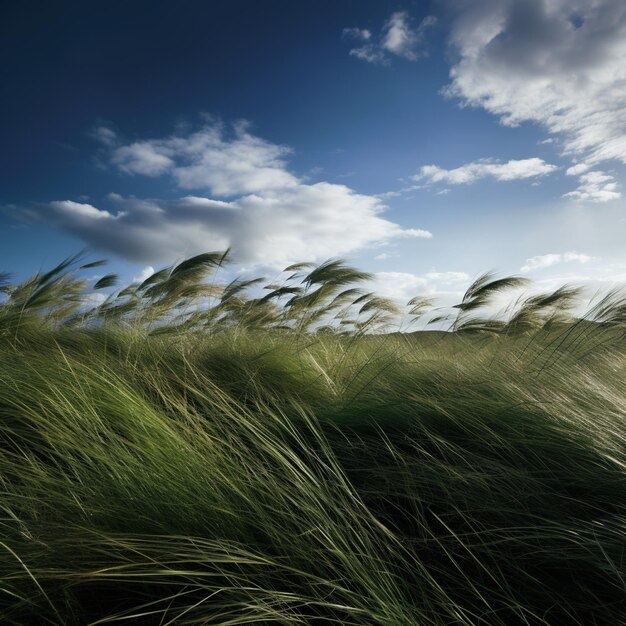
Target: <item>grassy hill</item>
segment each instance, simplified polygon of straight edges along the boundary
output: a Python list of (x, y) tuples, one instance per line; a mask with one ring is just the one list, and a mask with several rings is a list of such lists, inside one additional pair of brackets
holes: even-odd
[[(356, 303), (373, 302), (350, 327), (322, 325), (315, 313), (339, 295), (336, 289), (310, 297), (329, 282), (310, 282), (289, 307), (271, 309), (257, 299), (229, 300), (200, 273), (173, 286), (174, 267), (142, 288), (160, 287), (145, 298), (139, 285), (124, 288), (96, 307), (84, 308), (84, 288), (69, 265), (20, 285), (5, 284), (6, 298), (0, 308), (0, 622), (8, 624), (308, 624), (403, 625), (626, 624), (625, 562), (626, 516), (626, 350), (618, 291), (607, 295), (584, 320), (568, 318), (565, 298), (536, 307), (528, 300), (506, 320), (456, 318), (450, 332), (382, 333), (379, 324), (392, 305), (369, 297)], [(215, 297), (219, 311), (189, 305), (192, 282), (200, 303)], [(476, 313), (470, 306), (490, 278), (463, 299), (457, 311)], [(344, 291), (363, 278), (355, 273), (334, 282)], [(197, 271), (193, 263), (177, 273)]]

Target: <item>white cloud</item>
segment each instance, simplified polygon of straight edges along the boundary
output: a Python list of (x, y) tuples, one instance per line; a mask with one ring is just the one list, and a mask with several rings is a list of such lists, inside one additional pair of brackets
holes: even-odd
[(437, 22), (435, 16), (426, 16), (418, 26), (414, 26), (410, 17), (406, 11), (400, 11), (392, 14), (383, 27), (377, 41), (373, 41), (371, 31), (357, 28), (344, 28), (342, 37), (359, 40), (363, 44), (351, 49), (349, 54), (359, 59), (370, 63), (387, 65), (390, 61), (390, 55), (404, 58), (411, 61), (416, 61), (427, 54), (423, 47), (426, 30)]
[(104, 125), (100, 125), (93, 130), (91, 134), (94, 138), (105, 146), (110, 147), (114, 146), (117, 142), (117, 136), (115, 132), (110, 128)]
[(164, 146), (155, 145), (149, 141), (137, 142), (116, 148), (113, 155), (112, 162), (122, 171), (129, 174), (138, 174), (156, 177), (172, 169), (174, 162), (165, 152), (172, 152)]
[(80, 203), (68, 200), (62, 201), (54, 201), (49, 204), (50, 208), (58, 215), (70, 215), (77, 220), (99, 220), (107, 218), (115, 218), (107, 211), (98, 209), (90, 204)]
[(555, 165), (547, 163), (542, 159), (534, 157), (520, 160), (510, 160), (505, 163), (490, 159), (486, 159), (468, 163), (454, 169), (445, 169), (435, 165), (427, 165), (422, 167), (418, 173), (411, 178), (418, 181), (424, 180), (430, 183), (437, 183), (442, 182), (453, 185), (468, 184), (484, 178), (494, 178), (499, 181), (507, 181), (524, 179), (546, 175), (558, 169)]
[(171, 175), (182, 189), (206, 189), (219, 196), (228, 196), (298, 185), (298, 179), (286, 170), (285, 158), (292, 151), (288, 148), (268, 142), (249, 133), (245, 123), (235, 125), (233, 137), (227, 137), (222, 125), (206, 126), (196, 132), (186, 135), (176, 135), (163, 139), (146, 140), (116, 147), (111, 154), (111, 162), (123, 172), (150, 176)]
[(566, 174), (570, 176), (578, 176), (579, 182), (579, 187), (575, 190), (564, 194), (563, 197), (570, 198), (580, 201), (587, 201), (597, 203), (602, 203), (617, 199), (621, 197), (621, 193), (618, 189), (618, 185), (613, 176), (600, 170), (590, 171), (591, 165), (585, 162), (581, 162), (570, 167), (566, 170)]
[(384, 199), (397, 197), (416, 190), (421, 189), (425, 186), (423, 185), (412, 185), (405, 187), (398, 190), (384, 192), (376, 195), (377, 198)]
[(372, 281), (372, 288), (378, 295), (391, 298), (403, 305), (413, 297), (421, 295), (432, 297), (436, 300), (436, 305), (451, 305), (459, 300), (470, 281), (469, 275), (463, 272), (437, 272), (433, 271), (420, 275), (404, 272), (376, 272)]
[(404, 237), (405, 236), (421, 238), (425, 238), (429, 239), (433, 237), (432, 233), (430, 231), (422, 229), (404, 229), (402, 232)]
[(427, 16), (416, 29), (412, 28), (409, 19), (408, 13), (404, 11), (399, 11), (392, 14), (385, 26), (381, 46), (385, 50), (396, 55), (412, 61), (417, 61), (421, 55), (418, 52), (418, 46), (423, 42), (425, 30), (436, 23), (436, 18), (433, 16)]
[(354, 27), (350, 28), (344, 28), (342, 32), (342, 38), (354, 39), (363, 41), (367, 41), (371, 39), (371, 32), (367, 29), (361, 29)]
[(375, 64), (380, 64), (385, 65), (389, 64), (389, 60), (381, 50), (372, 44), (368, 44), (357, 48), (352, 48), (349, 53), (350, 55), (360, 60)]
[[(280, 266), (294, 261), (315, 260), (348, 254), (361, 248), (387, 242), (397, 237), (430, 238), (433, 234), (423, 229), (403, 228), (382, 216), (386, 207), (378, 197), (357, 193), (345, 185), (322, 182), (307, 185), (286, 169), (284, 157), (290, 150), (253, 136), (242, 126), (238, 126), (232, 138), (227, 138), (222, 128), (213, 126), (188, 134), (130, 144), (149, 146), (148, 150), (123, 151), (127, 146), (118, 144), (111, 150), (111, 161), (123, 171), (150, 176), (169, 175), (183, 189), (193, 188), (204, 192), (174, 200), (126, 198), (110, 193), (106, 201), (117, 208), (116, 213), (67, 200), (50, 203), (40, 214), (61, 228), (81, 238), (90, 244), (136, 262), (161, 263), (208, 250), (219, 250), (231, 246), (235, 257), (244, 263)], [(163, 156), (167, 161), (153, 169), (154, 155)], [(209, 196), (231, 196), (226, 200)]]
[(228, 202), (190, 195), (174, 201), (127, 199), (120, 202), (124, 212), (104, 220), (94, 213), (90, 220), (72, 210), (57, 213), (57, 224), (93, 245), (137, 262), (163, 262), (204, 251), (222, 249), (230, 246), (240, 262), (280, 265), (299, 260), (318, 259), (348, 254), (360, 248), (399, 237), (433, 237), (427, 230), (405, 229), (379, 216), (384, 208), (376, 198), (359, 194), (342, 185), (317, 183), (244, 196)]
[(156, 272), (152, 266), (146, 266), (143, 270), (133, 277), (132, 282), (133, 283), (141, 284), (148, 278)]
[[(451, 40), (459, 55), (450, 72), (451, 82), (446, 90), (448, 96), (458, 97), (466, 104), (483, 108), (500, 118), (503, 124), (514, 126), (526, 121), (538, 123), (561, 140), (565, 153), (592, 166), (611, 160), (626, 161), (626, 3), (622, 0), (479, 0), (464, 4), (452, 29)], [(574, 166), (575, 172), (582, 173), (581, 166)], [(583, 198), (576, 191), (571, 197)]]
[(618, 185), (615, 181), (614, 177), (601, 171), (597, 170), (586, 173), (579, 176), (579, 186), (576, 190), (566, 193), (563, 197), (572, 198), (579, 201), (588, 201), (596, 203), (602, 203), (617, 199), (621, 197), (621, 193), (618, 189)]
[(411, 273), (401, 272), (378, 272), (374, 274), (373, 284), (373, 288), (378, 295), (395, 299), (402, 302), (406, 302), (411, 298), (426, 292), (428, 284), (428, 280), (423, 277)]
[(584, 163), (578, 163), (569, 167), (566, 171), (566, 175), (571, 176), (578, 176), (586, 172), (590, 169), (590, 164)]
[(444, 284), (464, 283), (469, 281), (469, 275), (464, 272), (446, 271), (448, 272), (433, 272), (435, 271), (424, 274), (425, 278), (430, 281), (438, 281)]
[(108, 295), (100, 291), (95, 292), (90, 292), (85, 295), (82, 308), (89, 309), (87, 308), (96, 307), (100, 305), (107, 299)]
[(575, 262), (586, 263), (593, 259), (593, 257), (588, 255), (574, 252), (564, 252), (566, 253), (558, 254), (553, 253), (536, 256), (526, 259), (525, 263), (520, 269), (520, 271), (525, 273), (536, 270), (544, 269), (558, 264)]

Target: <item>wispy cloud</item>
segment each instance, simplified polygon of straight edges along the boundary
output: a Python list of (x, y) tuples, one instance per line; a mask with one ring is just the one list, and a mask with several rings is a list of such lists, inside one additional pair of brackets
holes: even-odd
[(395, 254), (384, 252), (374, 256), (375, 261), (376, 260), (388, 260), (398, 255), (396, 254), (398, 253)]
[(95, 127), (91, 133), (91, 136), (105, 146), (110, 147), (114, 146), (118, 142), (117, 134), (111, 128), (107, 126), (102, 124)]
[(426, 16), (419, 25), (414, 25), (407, 11), (400, 11), (392, 14), (382, 28), (378, 38), (373, 38), (370, 30), (357, 28), (345, 28), (342, 33), (342, 37), (353, 41), (356, 45), (350, 49), (350, 55), (367, 62), (377, 64), (388, 65), (393, 56), (399, 57), (412, 61), (416, 61), (427, 54), (424, 47), (426, 30), (436, 24), (437, 19), (433, 16)]
[(521, 160), (510, 160), (504, 163), (491, 159), (485, 159), (468, 163), (453, 169), (445, 169), (435, 165), (427, 165), (422, 167), (417, 174), (412, 177), (415, 181), (423, 181), (431, 184), (436, 183), (442, 183), (453, 185), (470, 184), (478, 180), (486, 178), (492, 178), (499, 181), (512, 181), (544, 176), (553, 172), (558, 168), (554, 165), (547, 163), (542, 159), (535, 157)]
[(415, 191), (424, 187), (424, 185), (410, 185), (400, 189), (391, 191), (383, 192), (375, 196), (381, 199), (385, 199), (397, 197), (410, 192)]
[(437, 281), (442, 284), (446, 285), (464, 283), (469, 281), (469, 275), (464, 272), (453, 271), (437, 272), (432, 271), (423, 275), (428, 281)]
[(585, 264), (593, 259), (593, 257), (588, 255), (574, 252), (566, 252), (564, 253), (552, 253), (536, 256), (526, 259), (525, 263), (519, 270), (524, 273), (530, 272), (535, 270), (539, 270), (554, 266), (559, 264), (576, 262)]
[(410, 19), (407, 12), (395, 12), (391, 16), (385, 26), (382, 40), (380, 44), (383, 49), (390, 53), (407, 59), (411, 61), (416, 61), (424, 54), (419, 52), (419, 46), (423, 43), (425, 31), (436, 23), (436, 19), (433, 15), (425, 17), (417, 28), (411, 28)]
[[(613, 176), (598, 170), (579, 175), (579, 187), (575, 190), (567, 193), (562, 197), (571, 198), (580, 201), (588, 201), (596, 203), (602, 203), (621, 198), (621, 193), (618, 189), (618, 185)], [(572, 170), (576, 170), (576, 167), (568, 169), (568, 173)]]
[(349, 39), (364, 41), (369, 41), (371, 38), (371, 32), (367, 29), (362, 29), (353, 27), (351, 28), (344, 28), (342, 32), (342, 37)]

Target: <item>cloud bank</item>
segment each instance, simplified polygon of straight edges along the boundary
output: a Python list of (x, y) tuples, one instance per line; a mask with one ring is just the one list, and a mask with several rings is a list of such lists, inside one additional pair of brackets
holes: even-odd
[[(514, 126), (524, 122), (535, 122), (560, 139), (565, 154), (585, 163), (587, 170), (607, 161), (626, 163), (626, 4), (621, 0), (479, 0), (464, 4), (456, 19), (450, 39), (459, 56), (450, 71), (451, 82), (445, 91), (448, 96), (458, 98), (465, 104), (482, 108), (499, 117), (503, 124)], [(579, 189), (570, 197), (595, 201), (605, 201), (621, 196), (614, 188), (589, 190), (589, 180), (581, 177)]]
[(290, 150), (252, 135), (245, 124), (237, 124), (231, 134), (220, 124), (202, 127), (199, 131), (162, 138), (125, 143), (110, 133), (101, 133), (111, 166), (124, 175), (170, 178), (177, 188), (196, 192), (176, 199), (141, 199), (110, 194), (107, 209), (68, 200), (50, 202), (40, 214), (58, 227), (101, 249), (112, 252), (128, 260), (143, 263), (163, 262), (205, 251), (232, 247), (234, 256), (243, 263), (279, 266), (301, 260), (315, 260), (348, 254), (364, 247), (400, 237), (431, 238), (432, 233), (419, 229), (405, 229), (381, 216), (386, 208), (379, 198), (358, 193), (344, 185), (321, 182), (307, 185), (287, 169), (286, 160)]

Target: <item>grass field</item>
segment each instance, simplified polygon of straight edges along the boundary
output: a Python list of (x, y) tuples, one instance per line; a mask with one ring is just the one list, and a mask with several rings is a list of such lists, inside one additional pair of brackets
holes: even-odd
[[(73, 259), (16, 286), (5, 275), (0, 315), (0, 622), (4, 624), (302, 624), (407, 625), (626, 624), (626, 305), (622, 292), (612, 291), (591, 304), (585, 316), (573, 313), (578, 291), (567, 288), (522, 299), (502, 316), (484, 314), (493, 296), (525, 286), (520, 279), (483, 276), (474, 283), (447, 322), (449, 332), (393, 332), (397, 305), (361, 289), (368, 276), (339, 262), (289, 268), (288, 279), (258, 294), (244, 295), (262, 284), (244, 280), (221, 286), (214, 277), (224, 255), (200, 256), (156, 273), (147, 283), (117, 289), (105, 301), (85, 307), (87, 284), (78, 277), (96, 266)], [(418, 296), (409, 304), (405, 325), (419, 316), (443, 317)], [(99, 277), (94, 288), (115, 289), (116, 276)]]

